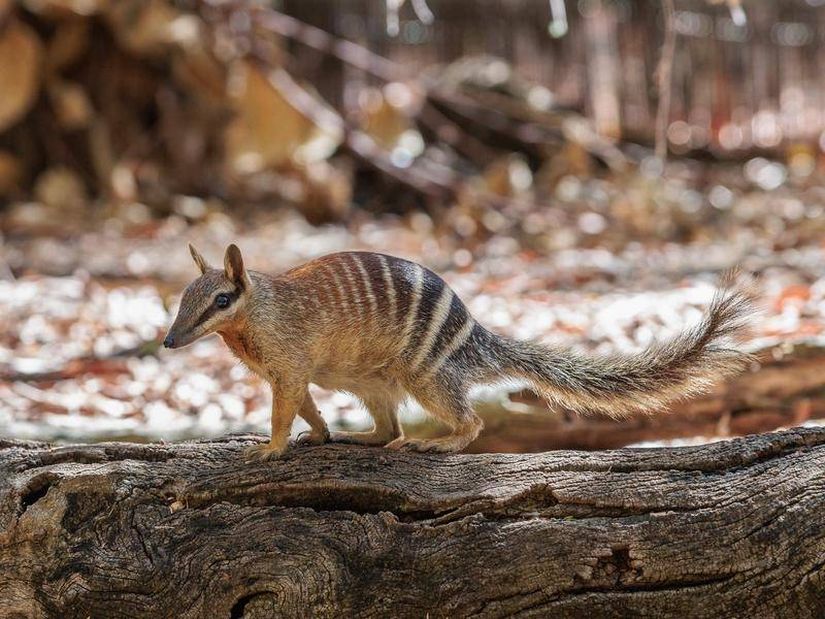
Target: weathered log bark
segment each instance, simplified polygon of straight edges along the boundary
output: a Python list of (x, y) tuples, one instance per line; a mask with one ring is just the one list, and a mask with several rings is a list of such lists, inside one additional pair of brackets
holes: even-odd
[(171, 445), (105, 444), (51, 448), (44, 444), (0, 441), (0, 617), (317, 617), (604, 616), (821, 617), (825, 611), (825, 428), (811, 428), (756, 436), (694, 448), (506, 455), (420, 455), (338, 446), (296, 449), (280, 462), (243, 465), (240, 453), (251, 437), (229, 437), (222, 441)]

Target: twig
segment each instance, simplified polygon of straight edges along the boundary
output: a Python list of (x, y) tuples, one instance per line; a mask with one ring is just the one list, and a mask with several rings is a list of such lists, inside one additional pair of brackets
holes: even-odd
[(37, 372), (0, 371), (0, 382), (19, 382), (32, 383), (57, 381), (70, 379), (87, 374), (112, 373), (120, 374), (128, 371), (124, 361), (133, 357), (141, 358), (156, 355), (160, 344), (158, 340), (146, 340), (133, 347), (118, 350), (106, 355), (91, 355), (70, 359), (59, 369)]
[(488, 145), (471, 133), (467, 131), (458, 123), (449, 118), (435, 105), (427, 98), (417, 118), (418, 123), (423, 133), (430, 134), (432, 138), (445, 144), (481, 169), (500, 155), (500, 151)]
[(277, 11), (256, 6), (251, 9), (251, 15), (258, 25), (272, 32), (297, 41), (320, 52), (328, 54), (349, 65), (364, 71), (387, 82), (398, 81), (409, 77), (398, 64), (372, 52), (362, 46), (336, 37), (316, 27), (307, 24)]
[(670, 108), (671, 94), (671, 80), (675, 49), (676, 33), (674, 27), (674, 0), (662, 0), (664, 35), (664, 39), (660, 59), (656, 70), (657, 86), (659, 96), (656, 119), (655, 144), (655, 155), (662, 164), (662, 169), (667, 156), (667, 132)]

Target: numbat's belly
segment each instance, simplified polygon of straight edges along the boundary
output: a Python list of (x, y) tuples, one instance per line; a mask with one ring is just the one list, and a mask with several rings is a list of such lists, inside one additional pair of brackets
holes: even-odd
[(322, 366), (316, 369), (311, 378), (311, 382), (325, 389), (345, 391), (359, 395), (364, 391), (370, 391), (398, 381), (397, 370), (389, 362), (383, 363), (366, 364), (350, 361), (343, 361), (334, 365), (328, 366)]

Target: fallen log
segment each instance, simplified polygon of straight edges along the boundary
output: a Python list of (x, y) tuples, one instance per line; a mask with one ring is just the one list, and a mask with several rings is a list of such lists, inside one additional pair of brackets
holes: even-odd
[(261, 437), (236, 436), (213, 442), (139, 445), (123, 443), (53, 447), (39, 443), (0, 441), (0, 614), (4, 617), (361, 617), (564, 616), (821, 617), (825, 611), (825, 427), (754, 436), (692, 448), (549, 453), (533, 455), (419, 455), (337, 445), (297, 449), (276, 463), (248, 465), (241, 462), (242, 449)]

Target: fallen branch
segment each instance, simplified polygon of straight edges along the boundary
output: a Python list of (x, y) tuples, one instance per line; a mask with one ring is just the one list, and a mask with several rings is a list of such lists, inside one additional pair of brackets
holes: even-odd
[[(533, 110), (522, 102), (493, 92), (477, 91), (473, 96), (440, 87), (433, 79), (420, 75), (413, 75), (400, 64), (378, 55), (364, 47), (333, 35), (275, 10), (256, 7), (250, 14), (260, 27), (334, 58), (343, 63), (364, 71), (372, 77), (385, 82), (403, 81), (417, 82), (426, 94), (422, 112), (417, 119), (428, 128), (431, 135), (455, 148), (476, 164), (489, 162), (491, 154), (498, 150), (523, 152), (537, 162), (543, 160), (550, 150), (556, 150), (564, 141), (564, 116), (556, 113)], [(604, 160), (607, 165), (619, 169), (626, 163), (623, 154), (611, 144), (593, 133), (583, 145), (592, 154)], [(393, 166), (376, 165), (376, 157), (371, 153), (360, 153), (355, 149), (355, 154), (380, 171), (396, 176), (398, 181), (424, 193), (416, 179), (409, 183), (409, 172), (393, 170)], [(457, 148), (456, 141), (468, 139), (472, 141)], [(447, 133), (437, 130), (445, 125), (447, 120)], [(486, 156), (486, 160), (479, 161), (479, 155)]]
[(341, 116), (333, 115), (315, 99), (307, 94), (303, 88), (286, 73), (271, 73), (274, 65), (269, 58), (259, 55), (249, 57), (265, 75), (271, 75), (271, 79), (277, 79), (279, 88), (296, 108), (320, 125), (321, 121), (340, 130), (344, 137), (342, 148), (353, 155), (355, 159), (375, 170), (414, 193), (436, 201), (446, 201), (453, 197), (460, 187), (461, 179), (452, 170), (422, 170), (420, 166), (400, 167), (393, 164), (389, 154), (376, 143), (374, 139)]
[(252, 7), (244, 6), (243, 10), (249, 10), (252, 18), (261, 27), (286, 38), (297, 41), (310, 48), (333, 57), (346, 64), (362, 70), (375, 77), (388, 82), (400, 80), (410, 77), (409, 72), (405, 71), (396, 63), (370, 51), (365, 47), (334, 36), (316, 27), (274, 10), (256, 6)]
[(0, 599), (4, 616), (288, 617), (561, 616), (821, 616), (825, 608), (825, 429), (800, 429), (693, 448), (529, 455), (421, 455), (339, 446), (298, 449), (282, 460), (264, 465), (243, 465), (240, 454), (252, 437), (230, 437), (222, 441), (173, 445), (98, 444), (51, 448), (44, 444), (0, 441)]
[(70, 359), (61, 367), (57, 369), (38, 372), (24, 372), (0, 368), (0, 382), (19, 382), (34, 383), (51, 382), (76, 378), (85, 374), (107, 374), (114, 375), (128, 372), (128, 358), (140, 358), (151, 355), (155, 355), (161, 344), (156, 340), (148, 340), (132, 347), (118, 350), (106, 355), (89, 355)]

